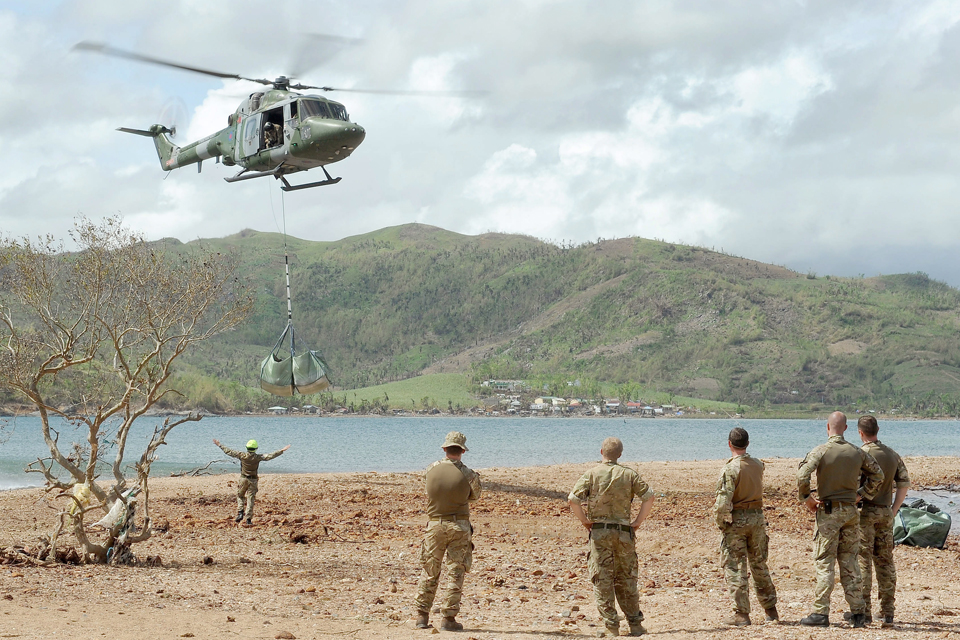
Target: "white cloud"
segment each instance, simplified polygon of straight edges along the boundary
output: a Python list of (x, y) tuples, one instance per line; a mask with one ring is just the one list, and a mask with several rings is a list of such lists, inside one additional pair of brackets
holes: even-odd
[[(265, 179), (229, 185), (222, 180), (238, 169), (205, 163), (204, 170), (161, 171), (149, 139), (116, 133), (116, 126), (147, 128), (170, 99), (183, 98), (190, 122), (180, 124), (181, 145), (218, 131), (255, 85), (68, 51), (80, 39), (96, 40), (201, 67), (259, 78), (297, 71), (308, 84), (387, 89), (489, 90), (483, 99), (399, 97), (333, 93), (367, 131), (367, 139), (351, 158), (329, 167), (341, 184), (285, 195), (289, 233), (324, 241), (416, 220), (471, 234), (496, 229), (564, 240), (637, 234), (712, 246), (805, 270), (863, 273), (922, 270), (960, 285), (960, 217), (954, 214), (959, 197), (960, 94), (960, 12), (954, 2), (927, 0), (889, 5), (870, 3), (701, 3), (619, 0), (601, 3), (409, 0), (372, 0), (329, 8), (304, 0), (279, 0), (268, 7), (251, 0), (179, 0), (160, 13), (144, 1), (64, 0), (41, 11), (25, 2), (0, 11), (0, 149), (8, 160), (0, 179), (0, 229), (15, 234), (67, 230), (78, 211), (93, 216), (121, 213), (153, 237), (225, 236), (247, 227), (276, 231), (280, 208), (276, 181)], [(301, 24), (308, 28), (318, 11), (328, 16), (322, 31), (366, 38), (351, 47), (294, 47)], [(854, 265), (845, 257), (852, 242), (865, 240), (876, 250)]]

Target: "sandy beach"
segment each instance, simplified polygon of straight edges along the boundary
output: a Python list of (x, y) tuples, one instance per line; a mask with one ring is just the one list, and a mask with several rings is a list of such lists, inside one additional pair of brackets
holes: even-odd
[[(424, 523), (422, 485), (418, 474), (355, 473), (347, 474), (265, 475), (261, 479), (254, 527), (235, 526), (235, 475), (152, 479), (150, 501), (155, 524), (166, 529), (135, 549), (138, 557), (159, 556), (160, 566), (118, 566), (4, 564), (0, 569), (0, 637), (9, 638), (356, 638), (389, 639), (424, 638), (440, 632), (413, 628), (419, 545)], [(650, 636), (705, 638), (796, 638), (871, 637), (945, 638), (960, 633), (960, 546), (953, 536), (945, 550), (896, 548), (898, 574), (897, 628), (881, 630), (877, 622), (860, 634), (841, 621), (845, 605), (839, 585), (834, 593), (830, 629), (807, 629), (798, 624), (813, 600), (812, 516), (795, 500), (795, 459), (767, 459), (765, 506), (771, 540), (770, 565), (779, 594), (780, 625), (759, 624), (734, 630), (720, 624), (731, 610), (718, 560), (719, 536), (712, 519), (713, 487), (723, 461), (632, 463), (657, 493), (653, 514), (639, 531), (641, 604)], [(467, 576), (461, 620), (466, 628), (455, 637), (479, 640), (596, 636), (601, 627), (586, 572), (585, 533), (566, 507), (566, 493), (589, 464), (540, 467), (481, 469), (485, 492), (473, 511), (476, 550), (473, 571)], [(30, 546), (52, 526), (56, 511), (40, 489), (0, 493), (0, 547)], [(915, 486), (960, 484), (960, 459), (949, 457), (906, 458)]]

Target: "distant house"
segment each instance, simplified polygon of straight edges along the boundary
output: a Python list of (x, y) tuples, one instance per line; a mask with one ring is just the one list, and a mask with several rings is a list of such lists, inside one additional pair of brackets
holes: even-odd
[(480, 384), (484, 387), (489, 387), (497, 391), (521, 391), (524, 385), (523, 380), (486, 380)]
[(627, 401), (626, 406), (627, 410), (631, 413), (636, 413), (642, 411), (645, 405), (639, 402)]
[(606, 399), (605, 402), (605, 408), (607, 412), (615, 413), (619, 412), (621, 404), (620, 399)]
[(280, 415), (288, 413), (287, 407), (279, 406), (267, 407), (267, 411), (275, 415)]

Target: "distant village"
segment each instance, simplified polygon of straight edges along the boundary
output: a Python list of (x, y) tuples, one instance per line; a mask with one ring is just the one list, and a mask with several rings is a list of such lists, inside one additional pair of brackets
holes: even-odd
[(494, 394), (484, 399), (485, 408), (492, 413), (505, 413), (509, 415), (581, 415), (579, 416), (632, 414), (642, 417), (653, 417), (666, 415), (683, 415), (683, 411), (672, 405), (657, 405), (636, 401), (623, 402), (618, 398), (607, 398), (600, 401), (574, 397), (565, 397), (546, 395), (538, 395), (528, 403), (523, 402), (523, 395), (529, 395), (528, 386), (523, 380), (486, 380), (481, 383), (481, 387), (491, 389)]
[[(519, 416), (627, 416), (642, 417), (681, 416), (691, 413), (700, 413), (699, 409), (666, 404), (648, 403), (641, 401), (623, 401), (619, 398), (587, 399), (572, 394), (568, 397), (535, 394), (528, 383), (522, 380), (486, 380), (480, 383), (481, 395), (475, 406), (463, 407), (423, 407), (419, 409), (388, 409), (378, 403), (366, 403), (320, 407), (308, 404), (301, 408), (281, 406), (268, 407), (267, 412), (279, 415), (294, 413), (303, 414), (332, 415), (369, 414), (402, 416), (407, 415)], [(577, 385), (571, 384), (571, 390), (579, 389)]]

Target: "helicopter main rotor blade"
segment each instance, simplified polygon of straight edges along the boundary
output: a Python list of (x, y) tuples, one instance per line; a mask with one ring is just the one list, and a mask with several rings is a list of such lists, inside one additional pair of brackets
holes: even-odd
[(188, 71), (225, 79), (245, 80), (267, 85), (274, 84), (271, 80), (247, 78), (239, 75), (219, 72), (202, 68), (189, 66), (112, 47), (101, 43), (83, 41), (73, 46), (74, 50), (88, 51), (104, 55), (175, 68)]
[(295, 90), (303, 90), (314, 89), (329, 92), (333, 91), (370, 94), (427, 97), (475, 97), (487, 95), (488, 91), (478, 90), (454, 91), (398, 90), (363, 89), (351, 88), (338, 88), (326, 86), (315, 86), (296, 84), (289, 87)]

